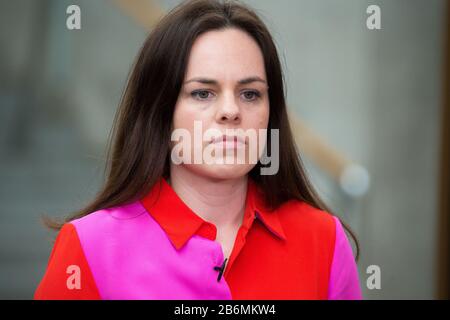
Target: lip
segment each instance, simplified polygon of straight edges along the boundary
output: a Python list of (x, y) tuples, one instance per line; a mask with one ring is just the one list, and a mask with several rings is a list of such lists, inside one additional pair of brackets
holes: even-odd
[(224, 135), (216, 137), (213, 137), (211, 143), (223, 143), (227, 145), (236, 145), (243, 144), (243, 145), (247, 144), (245, 137), (237, 136), (225, 135), (224, 133)]

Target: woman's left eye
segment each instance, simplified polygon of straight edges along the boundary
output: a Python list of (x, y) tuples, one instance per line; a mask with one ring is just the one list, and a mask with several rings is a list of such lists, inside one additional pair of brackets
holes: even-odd
[(254, 90), (250, 90), (252, 91), (244, 91), (243, 93), (245, 100), (249, 101), (253, 101), (259, 99), (261, 95), (258, 91)]

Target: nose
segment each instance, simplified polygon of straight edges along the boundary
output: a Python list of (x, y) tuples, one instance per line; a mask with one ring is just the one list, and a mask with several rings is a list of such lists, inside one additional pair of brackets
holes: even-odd
[(235, 124), (240, 122), (241, 120), (241, 114), (239, 105), (235, 102), (234, 97), (225, 97), (222, 102), (219, 102), (219, 104), (216, 115), (216, 119), (218, 123), (230, 123)]

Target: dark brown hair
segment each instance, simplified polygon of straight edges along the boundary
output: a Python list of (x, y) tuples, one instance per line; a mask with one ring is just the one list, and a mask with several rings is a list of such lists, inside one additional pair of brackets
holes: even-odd
[[(275, 44), (266, 26), (251, 8), (235, 1), (203, 0), (191, 0), (182, 3), (173, 9), (158, 22), (144, 43), (136, 59), (116, 115), (109, 140), (105, 173), (106, 180), (94, 200), (84, 208), (61, 222), (46, 219), (46, 224), (52, 229), (60, 229), (64, 223), (84, 216), (101, 209), (132, 202), (143, 197), (161, 177), (169, 178), (171, 124), (178, 95), (184, 79), (191, 47), (198, 36), (208, 31), (233, 27), (248, 33), (257, 43), (262, 51), (269, 89), (270, 114), (268, 129), (279, 129), (280, 146), (279, 151), (279, 171), (274, 175), (260, 175), (261, 162), (249, 172), (249, 176), (257, 183), (263, 193), (268, 207), (274, 209), (290, 199), (299, 199), (319, 209), (332, 213), (321, 200), (310, 183), (303, 166), (291, 132), (285, 100), (283, 75)], [(358, 258), (359, 246), (354, 233), (344, 223), (345, 227), (354, 240)], [(270, 134), (266, 143), (270, 148)]]

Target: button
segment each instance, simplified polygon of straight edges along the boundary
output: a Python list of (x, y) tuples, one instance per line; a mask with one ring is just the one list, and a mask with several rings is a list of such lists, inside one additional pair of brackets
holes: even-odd
[(215, 271), (219, 271), (218, 277), (217, 279), (218, 283), (222, 277), (222, 276), (224, 272), (225, 266), (228, 259), (227, 257), (223, 262), (221, 266), (215, 266), (214, 269)]

